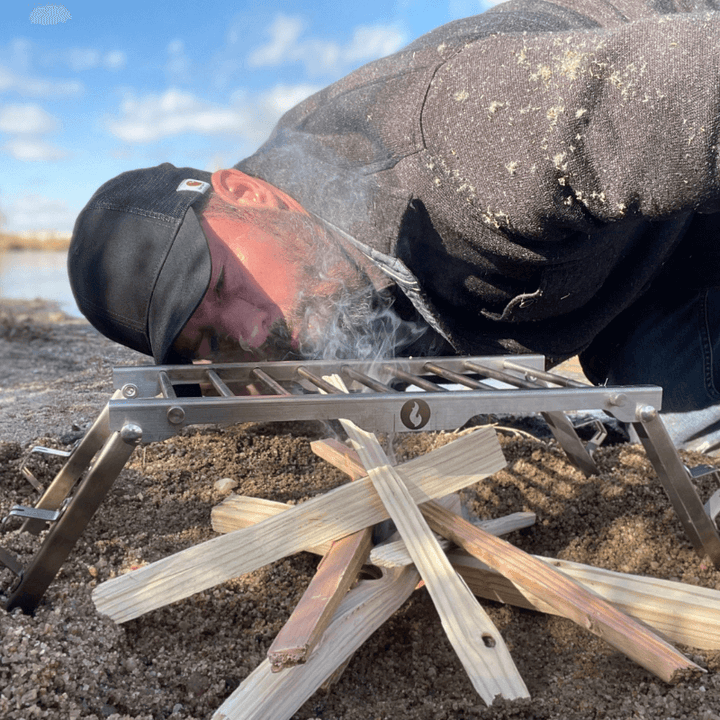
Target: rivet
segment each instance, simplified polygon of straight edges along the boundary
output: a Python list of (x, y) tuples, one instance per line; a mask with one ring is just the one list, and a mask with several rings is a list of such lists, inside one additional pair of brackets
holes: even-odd
[(120, 435), (123, 441), (129, 444), (138, 444), (142, 438), (142, 427), (134, 423), (125, 423), (120, 430)]
[(131, 383), (127, 383), (122, 387), (121, 391), (123, 395), (126, 399), (131, 399), (137, 397), (139, 393), (139, 389), (136, 385)]
[(657, 418), (658, 414), (657, 409), (651, 406), (643, 406), (638, 409), (637, 414), (638, 420), (642, 422), (649, 422)]
[(185, 417), (185, 413), (182, 407), (178, 406), (173, 406), (168, 409), (167, 413), (167, 417), (168, 421), (172, 424), (180, 424), (184, 421)]
[(623, 393), (619, 393), (611, 396), (608, 401), (611, 406), (615, 406), (620, 407), (626, 404), (627, 400), (627, 395)]

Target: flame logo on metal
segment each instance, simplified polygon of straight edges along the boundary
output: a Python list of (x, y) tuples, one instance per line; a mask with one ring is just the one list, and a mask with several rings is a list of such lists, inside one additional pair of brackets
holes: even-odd
[(420, 429), (427, 424), (431, 416), (431, 412), (430, 408), (426, 402), (422, 400), (410, 400), (405, 403), (401, 410), (400, 416), (403, 423), (407, 428), (414, 430)]

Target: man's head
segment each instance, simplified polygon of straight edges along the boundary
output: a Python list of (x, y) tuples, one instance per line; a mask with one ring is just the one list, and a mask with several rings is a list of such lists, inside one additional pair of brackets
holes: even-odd
[(319, 223), (288, 195), (266, 182), (235, 170), (220, 170), (212, 175), (212, 189), (198, 214), (212, 258), (212, 276), (205, 296), (175, 341), (175, 350), (185, 358), (223, 360), (277, 359), (316, 354), (331, 315), (337, 312), (337, 305), (343, 295), (372, 292), (369, 282)]
[(274, 186), (235, 170), (220, 170), (213, 174), (167, 165), (126, 173), (100, 187), (78, 218), (68, 259), (71, 283), (78, 305), (91, 322), (107, 337), (152, 356), (158, 364), (204, 358), (220, 361), (339, 355), (374, 356), (373, 332), (384, 340), (398, 329), (399, 323), (367, 277), (333, 237), (294, 200)]

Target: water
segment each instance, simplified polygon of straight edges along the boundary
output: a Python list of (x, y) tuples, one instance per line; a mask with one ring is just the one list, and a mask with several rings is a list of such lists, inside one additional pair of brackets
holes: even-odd
[(62, 310), (69, 315), (79, 317), (81, 314), (74, 300), (70, 287), (66, 269), (67, 252), (32, 250), (10, 250), (5, 252), (0, 252), (0, 297), (12, 299), (22, 299), (26, 300), (41, 298), (58, 302)]

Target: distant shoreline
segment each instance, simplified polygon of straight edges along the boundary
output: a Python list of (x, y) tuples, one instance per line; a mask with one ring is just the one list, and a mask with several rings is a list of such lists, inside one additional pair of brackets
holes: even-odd
[(71, 238), (70, 234), (51, 233), (21, 234), (4, 233), (0, 232), (0, 252), (11, 250), (34, 250), (57, 251), (67, 251), (69, 247)]

